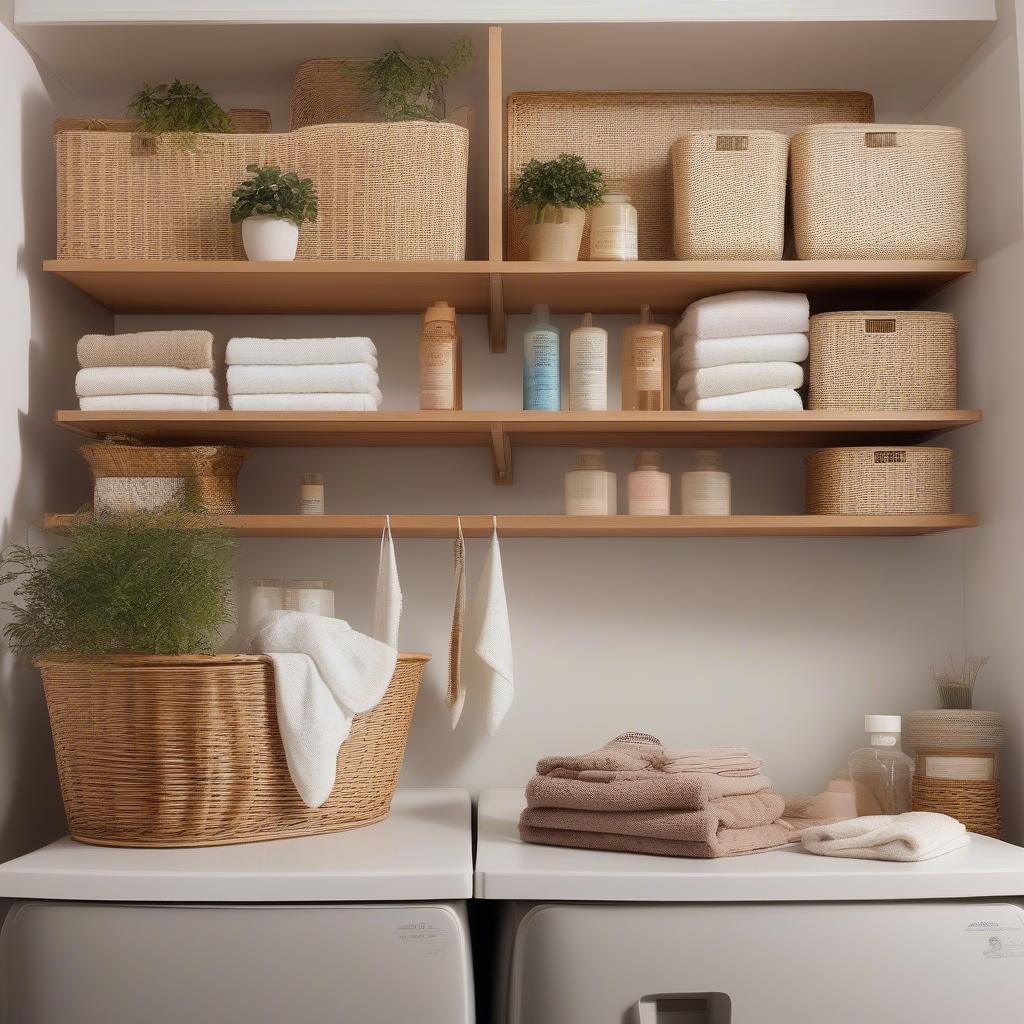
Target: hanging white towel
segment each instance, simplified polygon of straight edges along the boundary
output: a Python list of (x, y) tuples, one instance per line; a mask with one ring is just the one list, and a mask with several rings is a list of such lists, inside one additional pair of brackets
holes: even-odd
[(804, 373), (800, 364), (789, 362), (752, 362), (748, 363), (736, 363), (688, 371), (679, 378), (675, 389), (685, 394), (692, 391), (698, 399), (712, 398), (774, 388), (798, 389), (804, 383)]
[(714, 339), (700, 339), (686, 334), (681, 340), (681, 346), (674, 352), (673, 359), (675, 368), (682, 371), (714, 367), (735, 363), (781, 361), (799, 363), (807, 359), (809, 347), (808, 335), (797, 333)]
[(967, 846), (970, 840), (964, 825), (950, 816), (929, 812), (908, 812), (898, 815), (866, 816), (809, 828), (801, 832), (801, 843), (809, 852), (822, 855), (851, 858), (913, 862), (931, 859)]
[(304, 338), (300, 339), (275, 339), (243, 337), (229, 339), (226, 349), (225, 361), (227, 365), (295, 365), (363, 363), (377, 368), (376, 348), (370, 338), (363, 337)]
[(806, 294), (796, 293), (753, 291), (738, 291), (706, 297), (691, 303), (686, 309), (677, 329), (677, 334), (688, 334), (701, 338), (718, 338), (791, 333), (806, 333), (809, 329), (809, 306)]
[(458, 523), (458, 533), (454, 546), (454, 595), (452, 624), (450, 636), (448, 682), (446, 702), (453, 715), (453, 724), (459, 720), (465, 699), (465, 692), (461, 669), (464, 625), (466, 606), (465, 580), (466, 576), (465, 543), (460, 517)]
[(402, 607), (402, 595), (389, 516), (388, 515), (381, 540), (373, 617), (372, 634), (375, 639), (397, 650), (399, 629)]
[[(469, 657), (464, 669), (466, 691), (479, 691), (484, 702), (485, 724), (488, 734), (494, 735), (512, 704), (514, 693), (514, 680), (511, 635), (496, 522), (487, 557), (470, 613), (467, 632), (471, 644)], [(453, 727), (457, 725), (463, 704), (457, 702), (453, 712)]]
[(373, 709), (387, 691), (397, 663), (396, 650), (352, 629), (344, 620), (291, 611), (273, 611), (262, 617), (249, 647), (253, 652), (266, 654), (273, 660), (278, 723), (291, 779), (305, 805), (318, 808), (330, 795), (335, 781), (339, 749), (349, 733), (354, 715)]

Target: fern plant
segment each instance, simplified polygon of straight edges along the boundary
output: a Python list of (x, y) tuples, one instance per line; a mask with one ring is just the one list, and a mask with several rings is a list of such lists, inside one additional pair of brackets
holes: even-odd
[(14, 586), (13, 600), (0, 605), (12, 617), (2, 631), (14, 655), (30, 659), (49, 654), (82, 657), (127, 653), (175, 655), (215, 652), (221, 627), (231, 620), (233, 541), (204, 514), (185, 507), (166, 513), (103, 513), (77, 518), (67, 543), (45, 551), (15, 544), (0, 554), (0, 585)]
[(547, 161), (531, 160), (523, 166), (512, 190), (511, 201), (514, 206), (531, 208), (531, 223), (540, 223), (548, 207), (564, 207), (586, 209), (599, 205), (606, 191), (606, 186), (603, 174), (599, 169), (587, 167), (586, 162), (579, 155), (562, 153), (557, 158)]
[(318, 215), (318, 196), (312, 180), (299, 178), (295, 172), (282, 172), (278, 166), (250, 164), (246, 169), (252, 176), (241, 183), (232, 191), (234, 201), (229, 218), (235, 224), (255, 215), (264, 215), (289, 220), (299, 227), (306, 221), (315, 222)]
[(381, 116), (388, 121), (403, 121), (414, 120), (441, 121), (446, 115), (446, 84), (452, 76), (470, 66), (474, 59), (474, 47), (469, 37), (461, 37), (453, 42), (449, 55), (445, 59), (411, 55), (397, 44), (376, 58), (367, 62), (358, 61), (343, 65), (342, 73), (355, 79), (363, 90), (372, 98)]
[(141, 131), (151, 134), (176, 134), (185, 145), (193, 146), (198, 133), (231, 133), (232, 123), (229, 116), (204, 89), (193, 83), (184, 83), (176, 79), (171, 83), (154, 86), (146, 85), (136, 95), (128, 107), (128, 115), (139, 120)]

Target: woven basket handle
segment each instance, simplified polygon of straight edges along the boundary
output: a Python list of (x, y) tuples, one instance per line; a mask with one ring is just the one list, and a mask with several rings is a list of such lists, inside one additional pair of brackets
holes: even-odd
[(721, 134), (716, 136), (716, 151), (744, 152), (748, 150), (749, 146), (749, 135)]
[(864, 332), (868, 334), (886, 334), (895, 333), (897, 329), (897, 322), (895, 318), (866, 318), (864, 321)]
[(882, 449), (874, 451), (872, 460), (875, 466), (879, 466), (896, 465), (905, 464), (907, 460), (907, 450)]
[(884, 149), (893, 148), (897, 148), (898, 144), (896, 132), (866, 132), (864, 135), (864, 143), (867, 148)]

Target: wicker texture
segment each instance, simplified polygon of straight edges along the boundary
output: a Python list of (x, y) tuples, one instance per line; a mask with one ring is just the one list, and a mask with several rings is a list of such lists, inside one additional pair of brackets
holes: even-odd
[[(129, 132), (136, 132), (140, 123), (137, 119), (121, 118), (116, 119), (100, 118), (62, 118), (55, 121), (54, 130), (55, 134), (68, 131)], [(262, 134), (269, 133), (271, 129), (271, 115), (263, 109), (229, 109), (228, 114), (232, 123), (232, 129), (235, 134)]]
[(975, 748), (967, 749), (919, 749), (917, 753), (912, 802), (913, 810), (934, 812), (948, 815), (960, 821), (969, 831), (1001, 839), (1002, 825), (1000, 810), (1000, 784), (998, 778), (983, 780), (963, 780), (928, 777), (925, 773), (925, 764), (929, 755), (989, 758), (997, 762), (996, 751)]
[(305, 61), (299, 66), (293, 81), (290, 109), (290, 130), (313, 125), (357, 121), (370, 123), (382, 121), (373, 99), (362, 87), (355, 76), (346, 72), (346, 66), (354, 67), (369, 61), (344, 58), (318, 58)]
[(862, 124), (830, 124), (810, 128), (791, 139), (792, 198), (796, 249), (799, 259), (962, 259), (966, 250), (967, 168), (965, 137), (960, 129), (938, 126), (874, 125), (867, 131)]
[(816, 314), (810, 321), (809, 409), (822, 410), (949, 410), (957, 408), (957, 320), (947, 313), (915, 311), (859, 311)]
[(870, 515), (907, 514), (947, 514), (952, 512), (952, 451), (946, 448), (930, 447), (904, 448), (881, 447), (877, 448), (832, 448), (820, 450), (807, 457), (807, 512), (811, 514)]
[(319, 195), (319, 219), (301, 228), (298, 259), (461, 260), (465, 254), (468, 131), (448, 123), (407, 122), (398, 124), (327, 124), (286, 133), (263, 135), (200, 135), (193, 150), (162, 138), (155, 139), (153, 153), (136, 154), (131, 134), (74, 131), (57, 134), (58, 257), (142, 259), (244, 259), (240, 229), (229, 221), (232, 189), (247, 176), (247, 163), (272, 163), (314, 179)]
[[(816, 123), (838, 121), (871, 121), (874, 117), (872, 96), (864, 93), (829, 92), (731, 93), (726, 92), (550, 92), (512, 94), (507, 101), (507, 188), (508, 259), (526, 259), (526, 211), (510, 207), (508, 195), (522, 166), (531, 159), (549, 160), (564, 152), (577, 154), (604, 172), (610, 191), (627, 193), (638, 212), (640, 260), (673, 260), (673, 186), (670, 153), (673, 143), (684, 133), (709, 129), (743, 132), (762, 129), (790, 135)], [(589, 252), (589, 224), (583, 240), (583, 252)]]
[[(155, 478), (186, 480), (188, 495), (209, 512), (221, 514), (237, 514), (237, 478), (248, 451), (225, 446), (181, 447), (153, 447), (113, 444), (83, 445), (79, 450), (89, 466), (95, 481), (109, 478), (121, 480), (151, 480)], [(109, 501), (115, 494), (131, 492), (108, 489), (95, 504), (110, 508)], [(140, 505), (125, 505), (119, 510), (132, 511), (139, 509)], [(142, 508), (152, 507), (147, 496), (142, 494)]]
[(140, 847), (210, 846), (339, 831), (380, 821), (389, 814), (426, 655), (401, 655), (386, 696), (372, 711), (355, 717), (350, 735), (339, 751), (337, 783), (328, 801), (316, 810), (304, 806), (290, 778), (277, 726), (272, 666), (264, 657), (123, 657), (97, 663), (42, 659), (40, 664), (55, 746), (60, 783), (72, 837), (97, 845)]
[(753, 131), (740, 134), (705, 131), (685, 134), (673, 144), (671, 149), (674, 197), (674, 251), (677, 259), (720, 259), (781, 260), (784, 250), (788, 138), (779, 132)]
[(911, 713), (903, 717), (903, 728), (908, 750), (912, 752), (920, 748), (928, 748), (934, 750), (972, 748), (996, 749), (1002, 747), (1004, 742), (1004, 719), (1002, 713), (975, 709), (931, 709)]

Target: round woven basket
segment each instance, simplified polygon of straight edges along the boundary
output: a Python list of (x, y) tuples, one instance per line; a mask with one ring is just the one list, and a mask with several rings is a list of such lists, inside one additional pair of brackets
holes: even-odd
[[(128, 511), (157, 508), (175, 498), (175, 492), (165, 486), (167, 481), (182, 481), (182, 491), (211, 513), (234, 515), (237, 511), (237, 478), (248, 451), (225, 446), (175, 447), (154, 447), (113, 444), (83, 445), (79, 450), (91, 470), (95, 483), (94, 505), (98, 508)], [(124, 485), (101, 487), (100, 481), (122, 481)]]
[(373, 710), (355, 717), (350, 735), (339, 751), (337, 779), (329, 800), (314, 810), (301, 802), (290, 777), (277, 725), (273, 670), (269, 658), (253, 656), (125, 656), (96, 661), (40, 660), (62, 794), (72, 837), (87, 844), (147, 848), (211, 846), (332, 832), (369, 824), (387, 817), (404, 754), (408, 731), (427, 655), (402, 654), (384, 698)]
[(939, 312), (913, 311), (860, 311), (817, 314), (811, 317), (809, 337), (810, 352), (808, 409), (820, 410), (948, 410), (957, 408), (957, 320), (951, 315)]

